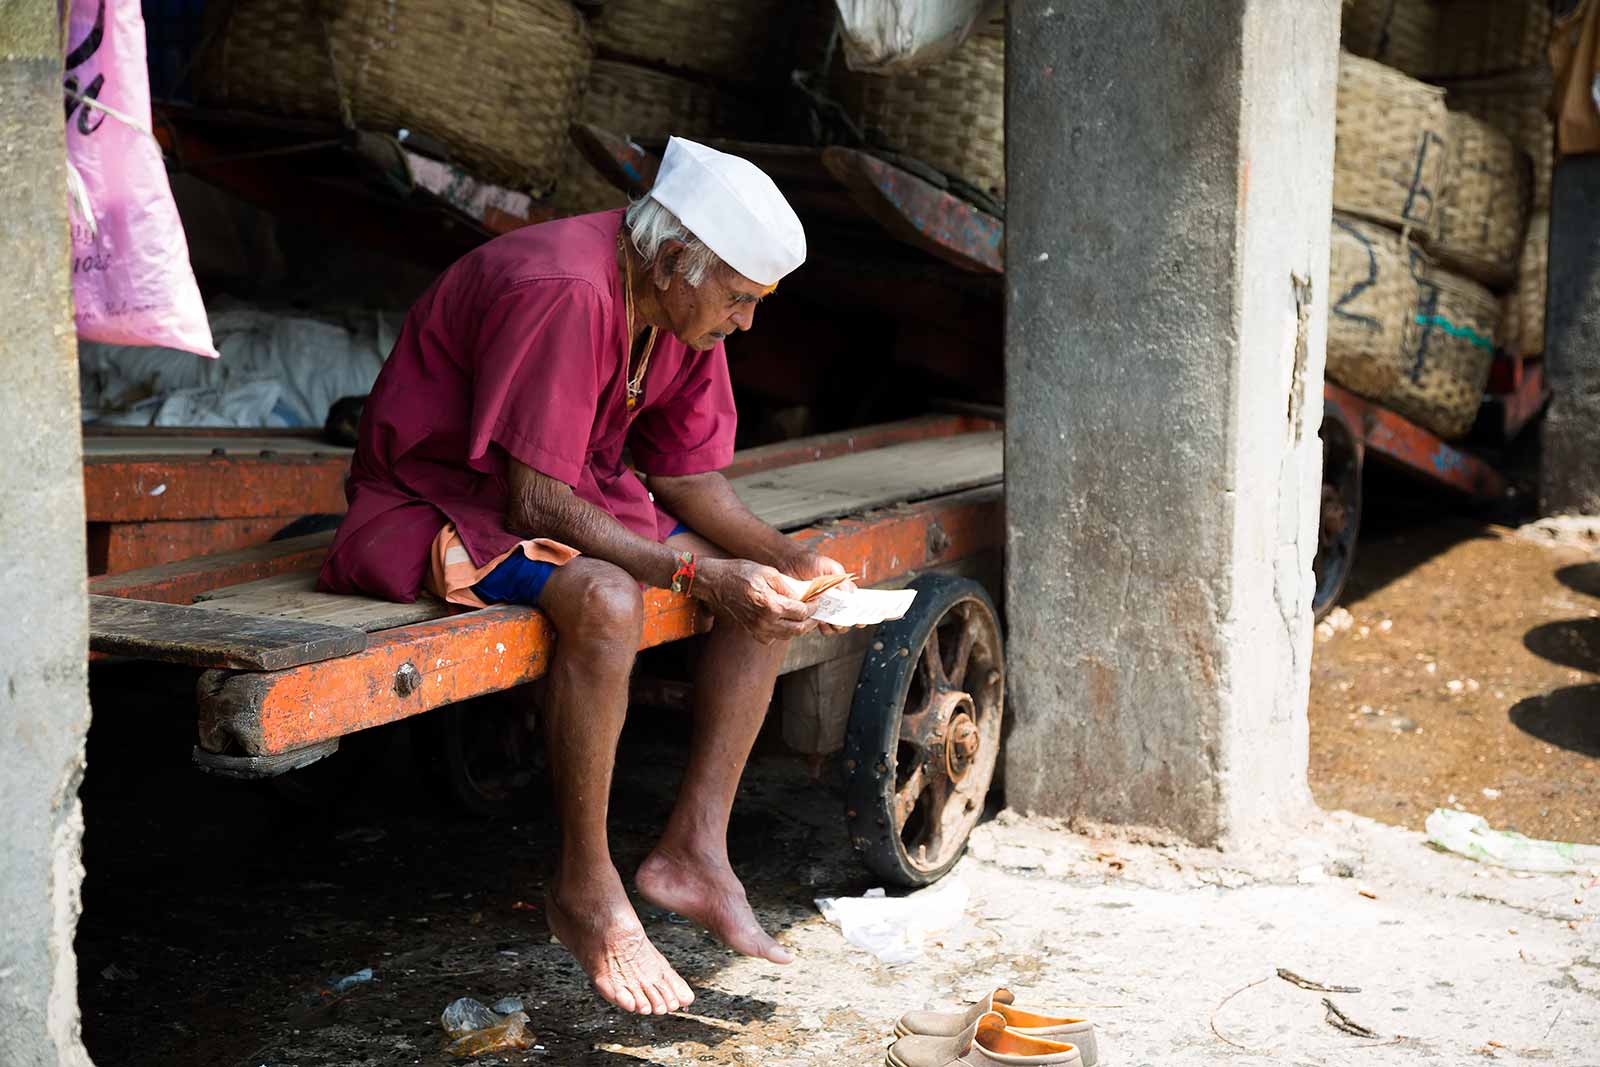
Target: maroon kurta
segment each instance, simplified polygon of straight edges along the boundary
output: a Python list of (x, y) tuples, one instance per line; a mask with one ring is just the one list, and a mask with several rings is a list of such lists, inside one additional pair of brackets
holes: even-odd
[(656, 341), (639, 403), (630, 415), (626, 407), (624, 299), (614, 253), (622, 212), (614, 210), (528, 227), (495, 239), (453, 264), (410, 310), (397, 343), (367, 400), (347, 488), (349, 507), (319, 579), (321, 588), (411, 602), (422, 587), (431, 542), (447, 520), (454, 523), (474, 563), (482, 566), (523, 539), (505, 528), (508, 455), (572, 488), (640, 536), (660, 541), (670, 531), (642, 482), (622, 462), (625, 445), (639, 471), (671, 477), (724, 468), (732, 458), (736, 417), (723, 347), (698, 354), (665, 331)]

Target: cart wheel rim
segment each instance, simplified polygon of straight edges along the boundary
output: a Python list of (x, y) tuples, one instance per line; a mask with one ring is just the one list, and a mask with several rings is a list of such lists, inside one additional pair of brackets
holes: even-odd
[(1323, 443), (1323, 474), (1317, 550), (1313, 565), (1315, 584), (1313, 603), (1314, 614), (1319, 619), (1335, 606), (1353, 567), (1361, 516), (1361, 449), (1342, 419), (1325, 418), (1321, 432)]
[(909, 866), (923, 873), (947, 866), (958, 855), (982, 813), (982, 805), (998, 759), (1003, 702), (1002, 647), (997, 622), (986, 606), (976, 599), (962, 599), (949, 607), (916, 652), (917, 664), (903, 704), (895, 763), (884, 775), (892, 775), (892, 805), (898, 844)]

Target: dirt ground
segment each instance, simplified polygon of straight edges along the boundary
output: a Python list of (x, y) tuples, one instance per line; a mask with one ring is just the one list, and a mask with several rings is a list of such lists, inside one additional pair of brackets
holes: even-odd
[(1326, 810), (1345, 809), (1416, 830), (1435, 807), (1458, 807), (1481, 814), (1493, 825), (1544, 838), (1600, 844), (1600, 549), (1537, 543), (1509, 528), (1448, 516), (1435, 521), (1381, 521), (1360, 542), (1355, 569), (1341, 606), (1349, 613), (1324, 623), (1314, 652), (1311, 697), (1311, 780), (1315, 799)]

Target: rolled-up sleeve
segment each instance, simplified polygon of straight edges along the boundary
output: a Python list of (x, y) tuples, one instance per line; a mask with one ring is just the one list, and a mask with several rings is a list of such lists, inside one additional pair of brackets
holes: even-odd
[(643, 474), (670, 477), (705, 473), (726, 467), (733, 458), (737, 416), (724, 348), (720, 345), (690, 360), (670, 396), (639, 415), (630, 432), (629, 445), (635, 465)]

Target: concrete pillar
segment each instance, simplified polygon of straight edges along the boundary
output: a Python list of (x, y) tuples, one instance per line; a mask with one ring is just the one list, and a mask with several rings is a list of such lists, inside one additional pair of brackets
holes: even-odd
[(1541, 468), (1541, 509), (1547, 514), (1600, 514), (1600, 156), (1587, 155), (1564, 158), (1558, 165), (1553, 189), (1545, 370), (1553, 392), (1543, 429)]
[(76, 967), (72, 941), (79, 908), (81, 816), (77, 794), (88, 722), (84, 521), (75, 341), (69, 289), (69, 256), (59, 24), (54, 0), (0, 0), (0, 240), (0, 324), (0, 577), (5, 592), (0, 663), (0, 1062), (27, 1066), (89, 1063), (80, 1042)]
[(1252, 837), (1311, 809), (1306, 780), (1312, 577), (1318, 497), (1338, 12), (1337, 0), (1043, 0), (1010, 6), (1008, 47), (1007, 364), (1008, 649), (1013, 721), (1006, 752), (1007, 803), (1024, 811), (1165, 828), (1206, 844)]

